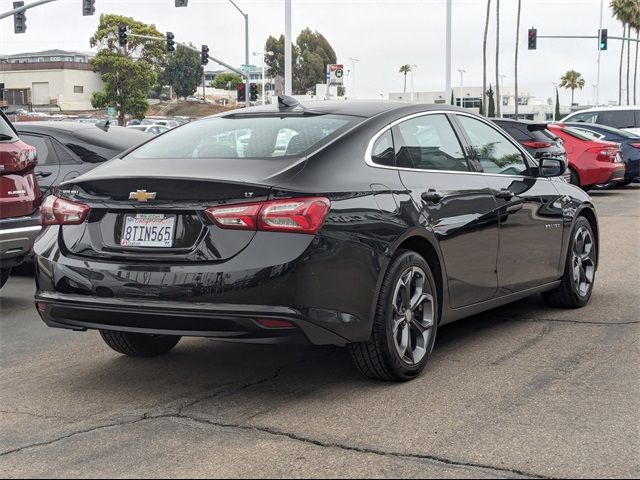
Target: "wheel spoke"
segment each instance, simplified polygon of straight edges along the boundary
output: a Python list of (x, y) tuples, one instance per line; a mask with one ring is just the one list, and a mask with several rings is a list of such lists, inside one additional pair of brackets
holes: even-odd
[(409, 345), (409, 339), (410, 341), (409, 335), (410, 333), (408, 325), (404, 325), (400, 331), (400, 337), (398, 342), (399, 352), (402, 358), (406, 355)]

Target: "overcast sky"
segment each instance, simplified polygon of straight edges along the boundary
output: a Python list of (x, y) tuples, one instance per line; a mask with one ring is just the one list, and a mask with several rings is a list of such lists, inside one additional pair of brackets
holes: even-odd
[[(307, 26), (326, 36), (336, 50), (338, 61), (351, 69), (350, 56), (361, 60), (356, 66), (357, 96), (361, 98), (376, 98), (391, 91), (402, 91), (403, 77), (397, 71), (402, 64), (416, 64), (414, 82), (416, 91), (445, 90), (445, 0), (293, 0), (293, 26), (294, 36)], [(157, 26), (160, 31), (173, 31), (177, 40), (210, 45), (212, 55), (236, 65), (244, 63), (244, 20), (227, 0), (190, 0), (188, 8), (174, 8), (174, 0), (96, 0), (96, 16), (81, 17), (81, 0), (60, 0), (27, 12), (27, 33), (15, 36), (11, 17), (0, 21), (0, 53), (9, 54), (56, 48), (89, 51), (88, 39), (95, 30), (100, 12), (124, 14)], [(537, 52), (527, 50), (527, 28), (537, 26), (539, 35), (598, 35), (600, 0), (522, 0), (522, 19), (520, 41), (520, 88), (545, 100), (553, 94), (552, 82), (558, 82), (561, 75), (570, 68), (582, 73), (586, 81), (585, 90), (576, 93), (576, 102), (588, 103), (592, 101), (597, 69), (597, 40), (561, 40), (539, 39)], [(460, 86), (459, 67), (466, 70), (464, 85), (482, 85), (482, 45), (486, 0), (453, 0), (453, 87)], [(266, 37), (284, 32), (284, 0), (236, 0), (250, 16), (251, 52), (263, 50)], [(513, 83), (517, 0), (501, 0), (501, 18), (500, 73), (506, 75), (505, 86)], [(620, 41), (610, 40), (609, 50), (603, 53), (600, 101), (617, 100), (618, 69)], [(490, 80), (495, 83), (495, 0), (491, 24), (488, 68)], [(605, 0), (604, 28), (608, 28), (610, 36), (621, 36), (622, 28), (612, 16)], [(12, 9), (12, 0), (0, 0), (0, 12)], [(570, 103), (570, 91), (561, 91), (562, 104)], [(252, 63), (260, 64), (261, 58), (252, 57)]]

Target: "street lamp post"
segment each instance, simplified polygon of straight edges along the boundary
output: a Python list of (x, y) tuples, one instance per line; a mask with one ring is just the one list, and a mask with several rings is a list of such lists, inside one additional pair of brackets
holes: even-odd
[(357, 62), (361, 61), (357, 58), (349, 57), (350, 62), (351, 60), (352, 66), (351, 73), (353, 74), (351, 83), (352, 87), (352, 92), (350, 95), (351, 98), (356, 98), (355, 91), (356, 93), (356, 81), (355, 66), (356, 62)]
[(462, 69), (458, 69), (458, 71), (460, 74), (460, 79), (461, 77), (460, 84), (460, 105), (463, 109), (464, 105), (464, 101), (463, 103), (464, 98), (463, 87), (463, 81), (464, 73), (466, 73), (466, 70)]
[(557, 121), (559, 119), (556, 119), (555, 115), (558, 108), (557, 103), (558, 96), (557, 93), (557, 88), (558, 84), (556, 82), (552, 82), (552, 83), (554, 87), (553, 100), (554, 98), (553, 107), (553, 112), (552, 117), (553, 121)]
[(419, 67), (415, 64), (412, 64), (410, 73), (411, 73), (411, 102), (415, 101), (414, 100), (414, 69)]
[[(504, 108), (503, 101), (502, 97), (504, 96), (504, 78), (507, 76), (504, 74), (500, 74), (499, 76), (501, 84), (500, 94), (500, 98), (498, 100), (500, 103), (500, 115), (502, 119), (504, 116)], [(516, 97), (515, 101), (518, 102), (518, 100)]]
[[(228, 0), (243, 16), (245, 20), (245, 64), (248, 69), (249, 61), (249, 15), (243, 12), (233, 0)], [(245, 78), (245, 91), (246, 101), (245, 106), (250, 108), (250, 94), (249, 96), (250, 88), (250, 77), (248, 74)]]

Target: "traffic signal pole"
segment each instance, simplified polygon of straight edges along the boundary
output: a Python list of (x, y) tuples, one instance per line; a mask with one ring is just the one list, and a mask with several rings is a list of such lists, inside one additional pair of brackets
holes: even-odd
[(15, 15), (15, 14), (20, 13), (32, 8), (48, 3), (58, 0), (38, 0), (30, 4), (19, 7), (4, 13), (0, 13), (0, 19)]

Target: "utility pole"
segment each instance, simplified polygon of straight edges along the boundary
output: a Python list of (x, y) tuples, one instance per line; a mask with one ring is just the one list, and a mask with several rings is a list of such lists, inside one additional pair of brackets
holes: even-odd
[(285, 0), (285, 76), (284, 81), (285, 91), (285, 95), (290, 96), (292, 95), (292, 52), (291, 43), (292, 39), (291, 18), (291, 0)]
[[(501, 107), (503, 107), (502, 97), (504, 96), (504, 78), (507, 76), (504, 74), (500, 74), (499, 76), (501, 83), (501, 88), (500, 97), (498, 100), (500, 103)], [(500, 111), (500, 117), (503, 118), (504, 116), (503, 108), (501, 108)], [(518, 103), (518, 99), (516, 97), (516, 104)]]
[(355, 70), (356, 62), (359, 62), (360, 60), (356, 58), (349, 57), (349, 59), (352, 63), (352, 67), (351, 72), (353, 76), (352, 77), (352, 92), (349, 96), (353, 99), (357, 98), (356, 97), (356, 77)]
[[(248, 69), (250, 59), (249, 54), (249, 15), (242, 10), (237, 5), (234, 0), (228, 0), (241, 14), (245, 20), (245, 64)], [(250, 108), (250, 97), (248, 93), (250, 89), (250, 76), (247, 74), (245, 78), (245, 88), (247, 93), (245, 106)]]
[[(596, 91), (594, 105), (595, 106), (599, 105), (599, 91), (600, 87), (601, 65), (601, 57), (602, 51), (599, 44), (598, 52), (597, 67), (597, 74)], [(603, 20), (604, 0), (601, 0), (600, 5), (600, 15), (599, 38), (600, 36), (600, 32), (602, 32)], [(600, 42), (600, 37), (598, 41)]]
[(452, 90), (451, 81), (451, 54), (452, 32), (452, 0), (447, 0), (446, 11), (446, 79), (446, 98), (448, 99), (451, 95)]

